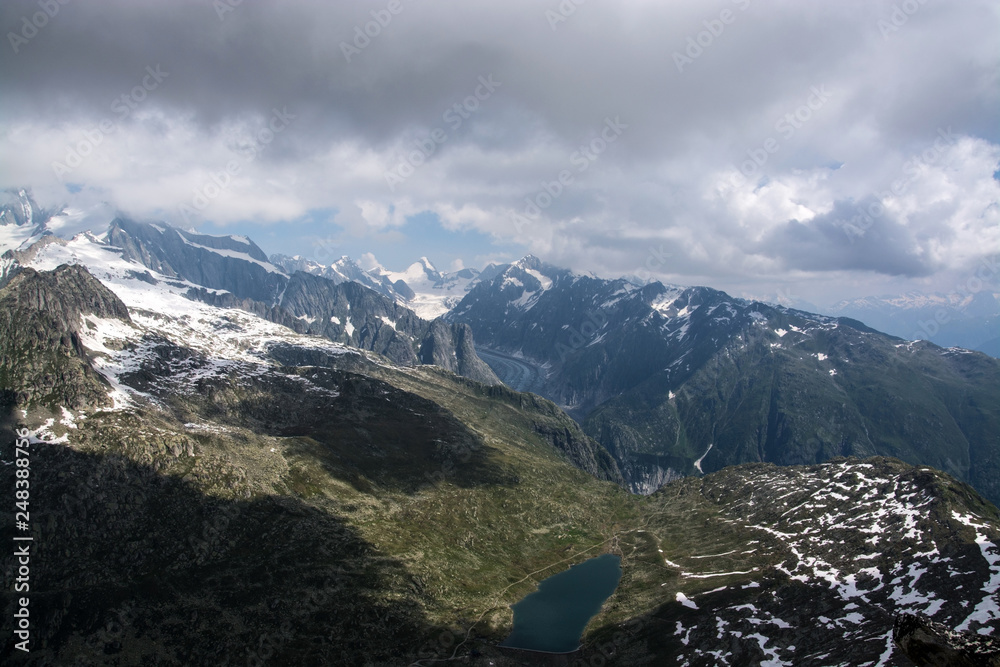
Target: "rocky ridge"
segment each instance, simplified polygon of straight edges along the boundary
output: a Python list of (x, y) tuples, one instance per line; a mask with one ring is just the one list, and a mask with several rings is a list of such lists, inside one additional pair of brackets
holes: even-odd
[[(174, 665), (231, 663), (412, 665), (453, 657), (484, 665), (546, 664), (547, 658), (496, 647), (510, 630), (510, 604), (532, 590), (536, 581), (604, 550), (621, 555), (624, 572), (619, 588), (588, 628), (578, 659), (587, 664), (790, 665), (907, 665), (891, 634), (896, 613), (921, 613), (950, 627), (992, 637), (1000, 626), (1000, 513), (970, 487), (939, 471), (886, 458), (842, 459), (805, 467), (746, 464), (671, 482), (648, 498), (626, 494), (614, 482), (614, 461), (550, 401), (462, 378), (432, 366), (399, 366), (372, 352), (301, 334), (243, 311), (214, 308), (146, 281), (108, 277), (130, 310), (125, 321), (114, 302), (87, 297), (77, 338), (88, 362), (105, 381), (102, 400), (74, 407), (24, 391), (24, 375), (8, 375), (2, 388), (16, 397), (7, 417), (34, 430), (32, 508), (45, 520), (35, 522), (32, 604), (38, 624), (30, 665), (79, 661)], [(9, 554), (1, 559), (6, 591), (16, 568)], [(77, 279), (51, 284), (88, 284), (82, 268), (66, 267)], [(7, 642), (0, 649), (3, 660), (21, 659)], [(25, 309), (40, 313), (37, 299), (25, 298)], [(0, 536), (14, 532), (8, 514)], [(13, 467), (4, 465), (0, 474), (11, 482)]]
[(770, 304), (741, 300), (710, 288), (644, 284), (579, 275), (527, 256), (490, 280), (481, 280), (447, 317), (470, 326), (485, 355), (508, 381), (518, 382), (528, 367), (533, 390), (562, 406), (614, 456), (632, 491), (650, 493), (677, 476), (702, 474), (744, 462), (767, 461), (784, 465), (817, 463), (839, 456), (888, 455), (941, 469), (971, 483), (995, 503), (1000, 497), (1000, 361), (979, 353), (894, 338), (850, 319), (822, 316)]

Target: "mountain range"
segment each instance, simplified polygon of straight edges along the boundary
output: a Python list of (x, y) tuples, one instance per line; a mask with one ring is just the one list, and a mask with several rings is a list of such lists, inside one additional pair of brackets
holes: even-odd
[[(747, 462), (772, 462), (784, 465), (818, 463), (837, 456), (887, 455), (943, 470), (975, 486), (995, 503), (1000, 495), (1000, 364), (984, 355), (895, 338), (849, 318), (817, 315), (777, 305), (734, 298), (716, 289), (603, 279), (554, 267), (530, 255), (514, 263), (442, 274), (425, 257), (399, 274), (375, 264), (366, 270), (345, 256), (326, 267), (299, 257), (268, 257), (251, 239), (240, 236), (211, 236), (116, 216), (99, 236), (88, 232), (68, 242), (48, 232), (43, 212), (23, 189), (2, 211), (8, 227), (28, 228), (42, 248), (86, 246), (145, 269), (119, 269), (125, 278), (170, 283), (189, 297), (213, 306), (245, 310), (296, 331), (382, 354), (397, 364), (433, 364), (486, 383), (503, 381), (516, 390), (533, 392), (555, 402), (610, 454), (630, 491), (649, 494), (671, 479)], [(32, 250), (5, 254), (0, 267), (30, 262)], [(414, 305), (443, 317), (423, 319), (407, 305)], [(99, 275), (102, 259), (91, 267)]]
[(921, 338), (945, 347), (961, 347), (981, 351), (995, 357), (1000, 357), (1000, 289), (994, 287), (998, 273), (995, 256), (992, 261), (984, 261), (976, 272), (949, 294), (935, 293), (911, 293), (895, 296), (871, 297), (841, 301), (831, 307), (830, 312), (861, 320), (878, 330), (909, 339)]
[[(980, 353), (900, 340), (853, 321), (732, 298), (717, 290), (599, 279), (548, 265), (534, 257), (462, 275), (440, 274), (424, 261), (408, 280), (381, 269), (354, 275), (350, 259), (322, 268), (294, 258), (269, 258), (249, 238), (210, 236), (115, 216), (68, 239), (48, 228), (45, 211), (24, 209), (25, 191), (0, 227), (12, 246), (0, 257), (0, 438), (13, 443), (15, 427), (31, 429), (33, 654), (25, 659), (5, 637), (1, 659), (32, 664), (424, 664), (453, 658), (480, 665), (549, 664), (550, 658), (496, 646), (511, 631), (511, 604), (530, 592), (539, 580), (599, 553), (619, 554), (624, 572), (618, 588), (587, 628), (577, 658), (588, 664), (643, 665), (912, 664), (892, 636), (897, 614), (918, 614), (946, 627), (987, 637), (1000, 628), (1000, 515), (997, 508), (999, 362)], [(458, 297), (442, 318), (426, 320), (406, 306), (423, 290), (439, 305)], [(2, 556), (5, 613), (14, 611), (15, 556)], [(0, 475), (14, 489), (15, 467), (5, 448)], [(22, 531), (6, 513), (0, 531), (6, 539)]]
[(470, 325), (484, 358), (507, 380), (553, 400), (582, 423), (586, 432), (614, 455), (632, 491), (648, 493), (678, 476), (710, 472), (738, 463), (814, 464), (839, 456), (887, 455), (939, 468), (973, 484), (996, 503), (1000, 495), (1000, 362), (986, 355), (961, 349), (943, 349), (925, 341), (911, 342), (881, 333), (855, 320), (817, 315), (769, 304), (738, 299), (711, 288), (636, 284), (575, 274), (529, 257), (514, 263), (490, 281), (480, 281), (445, 319)]
[(459, 302), (470, 289), (481, 280), (488, 279), (500, 272), (506, 265), (488, 265), (482, 272), (473, 268), (466, 268), (445, 274), (437, 270), (427, 257), (422, 257), (402, 272), (392, 272), (377, 264), (366, 271), (347, 255), (327, 266), (300, 256), (291, 257), (279, 254), (270, 256), (270, 261), (290, 274), (299, 271), (331, 279), (337, 283), (350, 281), (359, 283), (384, 295), (411, 309), (422, 318), (432, 320), (445, 314)]

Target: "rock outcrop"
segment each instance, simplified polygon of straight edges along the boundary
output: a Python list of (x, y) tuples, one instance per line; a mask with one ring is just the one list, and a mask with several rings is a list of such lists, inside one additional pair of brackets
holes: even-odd
[(119, 298), (96, 279), (83, 266), (63, 265), (53, 271), (40, 273), (28, 267), (12, 278), (0, 291), (0, 394), (4, 412), (17, 405), (38, 401), (71, 407), (106, 402), (108, 388), (104, 380), (91, 366), (80, 339), (84, 316), (91, 315), (130, 322), (128, 311)]
[(901, 614), (896, 617), (893, 628), (893, 640), (918, 667), (1000, 667), (1000, 642), (995, 638), (969, 632), (961, 632), (953, 630), (944, 625), (914, 614)]

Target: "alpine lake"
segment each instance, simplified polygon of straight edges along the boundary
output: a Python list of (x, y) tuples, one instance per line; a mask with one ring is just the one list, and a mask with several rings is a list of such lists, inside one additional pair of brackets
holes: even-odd
[(622, 574), (620, 557), (611, 553), (586, 560), (541, 581), (536, 590), (513, 605), (513, 630), (509, 637), (501, 643), (501, 647), (552, 653), (568, 653), (579, 649), (581, 636), (590, 619), (599, 612), (604, 602), (616, 589)]

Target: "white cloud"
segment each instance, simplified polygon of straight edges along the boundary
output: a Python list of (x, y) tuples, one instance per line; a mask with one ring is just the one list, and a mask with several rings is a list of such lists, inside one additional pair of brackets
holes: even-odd
[[(362, 52), (347, 63), (338, 45), (368, 13), (362, 6), (321, 3), (241, 5), (222, 23), (203, 3), (110, 2), (77, 7), (19, 55), (0, 55), (9, 79), (0, 116), (0, 164), (6, 185), (29, 185), (57, 200), (64, 182), (83, 185), (132, 213), (187, 224), (178, 207), (187, 203), (198, 218), (224, 225), (248, 220), (283, 225), (312, 211), (334, 210), (333, 220), (351, 238), (370, 239), (374, 252), (384, 240), (407, 238), (409, 216), (434, 212), (446, 231), (474, 231), (558, 263), (607, 275), (630, 273), (646, 263), (651, 247), (671, 253), (656, 275), (678, 282), (702, 282), (729, 289), (777, 289), (789, 281), (816, 294), (888, 284), (940, 285), (997, 248), (1000, 89), (995, 64), (997, 6), (987, 1), (926, 4), (898, 30), (884, 36), (877, 23), (892, 11), (891, 2), (777, 3), (586, 3), (553, 32), (540, 5), (520, 0), (487, 6), (456, 2), (409, 6)], [(159, 63), (171, 73), (70, 172), (57, 177), (52, 168), (110, 115), (109, 103), (141, 79), (144, 66)], [(737, 18), (681, 73), (672, 56), (725, 7)], [(390, 188), (385, 176), (439, 129), (443, 137), (403, 181)], [(856, 206), (883, 202), (886, 213), (855, 239), (842, 232)], [(446, 114), (476, 91), (480, 77), (490, 75), (502, 84), (456, 124)], [(579, 151), (598, 138), (608, 117), (629, 126), (592, 161)], [(909, 168), (908, 161), (934, 146), (938, 129), (951, 126), (957, 137), (935, 160)], [(252, 149), (277, 108), (296, 116), (268, 144)], [(769, 145), (777, 148), (745, 183), (731, 177)], [(548, 201), (526, 225), (514, 225), (511, 214), (527, 215), (528, 201)], [(905, 174), (909, 181), (902, 195), (880, 196)], [(90, 24), (113, 26), (116, 30), (89, 32)], [(572, 181), (553, 189), (565, 169)], [(495, 256), (485, 243), (478, 256)]]

